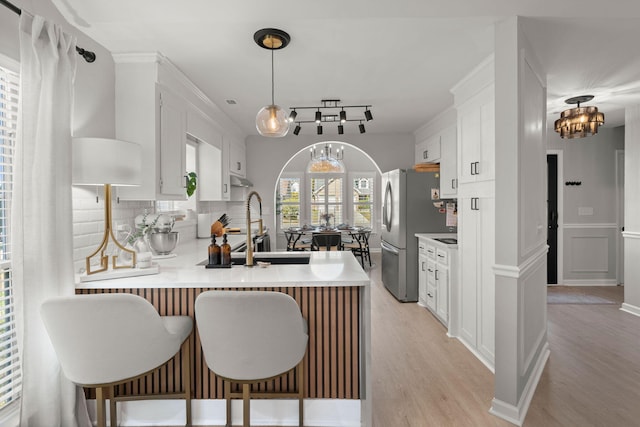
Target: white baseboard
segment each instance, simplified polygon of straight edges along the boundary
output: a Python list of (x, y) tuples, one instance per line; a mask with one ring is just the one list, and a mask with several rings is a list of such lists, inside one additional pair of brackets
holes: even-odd
[(476, 349), (464, 340), (465, 339), (459, 336), (457, 336), (453, 338), (455, 338), (459, 340), (468, 350), (488, 368), (491, 372), (495, 374), (495, 369), (494, 364), (490, 361), (484, 356)]
[(492, 401), (492, 405), (489, 412), (494, 415), (518, 426), (522, 426), (530, 404), (543, 371), (550, 354), (549, 345), (546, 341), (541, 351), (533, 371), (526, 384), (517, 406), (512, 405), (495, 398)]
[(617, 279), (564, 279), (562, 284), (556, 286), (618, 286)]
[(620, 310), (636, 316), (640, 316), (640, 307), (625, 303), (623, 303), (620, 309)]
[[(142, 400), (122, 402), (118, 404), (117, 414), (119, 426), (168, 426), (185, 425), (185, 403), (181, 400)], [(304, 426), (314, 426), (361, 427), (361, 401), (352, 399), (304, 399)], [(253, 399), (251, 403), (251, 424), (265, 426), (298, 426), (298, 401), (294, 399), (280, 399), (274, 400)], [(226, 421), (225, 400), (221, 399), (193, 399), (192, 404), (192, 422), (193, 426), (202, 425), (224, 425)], [(235, 398), (232, 402), (232, 424), (237, 425), (242, 425), (242, 401)], [(91, 420), (94, 425), (96, 420), (96, 409), (95, 400), (88, 400), (87, 404)]]

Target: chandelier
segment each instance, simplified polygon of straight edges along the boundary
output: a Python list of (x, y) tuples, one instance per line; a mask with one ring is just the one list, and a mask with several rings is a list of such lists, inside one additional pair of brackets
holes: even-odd
[[(316, 123), (316, 132), (319, 136), (323, 134), (323, 124), (337, 124), (337, 130), (340, 135), (344, 134), (344, 125), (348, 122), (359, 122), (358, 129), (361, 134), (366, 132), (365, 126), (363, 122), (374, 120), (370, 109), (372, 105), (339, 105), (340, 99), (324, 99), (319, 106), (290, 107), (291, 111), (288, 118), (289, 122), (295, 122), (294, 135), (298, 135), (302, 129), (301, 125), (307, 123)], [(311, 114), (305, 118), (298, 119), (298, 110), (316, 110), (312, 117)], [(349, 109), (364, 109), (361, 115), (348, 112)]]
[(261, 47), (271, 51), (271, 104), (264, 107), (259, 111), (256, 117), (256, 127), (260, 135), (267, 137), (283, 137), (288, 133), (289, 125), (285, 111), (274, 102), (274, 50), (282, 49), (286, 47), (290, 41), (289, 34), (281, 30), (270, 28), (266, 28), (258, 31), (254, 34), (254, 41)]
[(344, 147), (335, 150), (335, 156), (331, 144), (326, 143), (319, 151), (314, 144), (310, 149), (310, 156), (311, 158), (307, 166), (307, 172), (312, 173), (344, 173), (345, 169), (344, 165), (342, 161), (344, 154)]
[(599, 112), (597, 107), (581, 107), (580, 103), (589, 101), (594, 98), (591, 94), (570, 98), (564, 101), (568, 104), (577, 104), (577, 107), (566, 110), (561, 113), (561, 118), (555, 121), (555, 131), (559, 133), (562, 138), (572, 139), (573, 138), (580, 138), (597, 134), (599, 126), (604, 125), (604, 114)]

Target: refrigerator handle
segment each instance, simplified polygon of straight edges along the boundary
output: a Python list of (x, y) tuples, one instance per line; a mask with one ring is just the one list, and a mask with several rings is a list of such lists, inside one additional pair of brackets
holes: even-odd
[(399, 255), (399, 251), (394, 247), (387, 244), (383, 241), (381, 241), (381, 245), (382, 249), (383, 249), (396, 255)]

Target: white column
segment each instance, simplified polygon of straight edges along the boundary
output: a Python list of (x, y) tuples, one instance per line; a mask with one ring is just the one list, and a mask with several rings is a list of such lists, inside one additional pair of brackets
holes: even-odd
[(519, 17), (512, 17), (497, 24), (495, 33), (496, 143), (496, 191), (495, 314), (496, 347), (495, 352), (495, 395), (490, 412), (517, 425), (522, 424), (542, 370), (548, 357), (546, 303), (546, 191), (545, 186), (546, 156), (546, 79), (531, 47), (523, 35)]
[(625, 202), (624, 221), (625, 232), (623, 232), (624, 242), (624, 302), (621, 309), (630, 313), (640, 316), (640, 265), (637, 261), (640, 256), (640, 217), (638, 213), (640, 209), (640, 170), (637, 166), (640, 161), (640, 105), (629, 107), (625, 110), (625, 155), (624, 198)]

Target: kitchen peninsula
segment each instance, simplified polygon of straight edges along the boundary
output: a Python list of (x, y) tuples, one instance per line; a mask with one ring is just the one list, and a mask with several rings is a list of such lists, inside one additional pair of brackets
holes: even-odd
[[(370, 344), (370, 279), (350, 252), (310, 252), (306, 253), (276, 252), (260, 254), (282, 257), (310, 256), (308, 264), (272, 264), (265, 267), (235, 265), (230, 268), (207, 269), (203, 264), (207, 256), (208, 240), (192, 240), (180, 244), (176, 251), (177, 257), (158, 260), (160, 274), (90, 282), (76, 283), (76, 294), (127, 292), (139, 295), (150, 301), (162, 315), (193, 315), (195, 298), (202, 292), (213, 289), (278, 291), (289, 294), (298, 302), (309, 329), (309, 345), (305, 360), (305, 418), (309, 425), (334, 425), (338, 426), (371, 425)], [(200, 346), (198, 334), (195, 330), (192, 342), (193, 372), (194, 424), (224, 424), (224, 399), (222, 382), (207, 367)], [(180, 383), (180, 360), (171, 360), (169, 364), (144, 378), (125, 385), (125, 392), (134, 394), (173, 392)], [(251, 406), (259, 409), (252, 419), (252, 424), (260, 425), (282, 423), (297, 419), (297, 412), (294, 401), (271, 401), (257, 400)], [(261, 390), (292, 390), (295, 385), (292, 373), (260, 385)], [(124, 411), (126, 425), (131, 425), (157, 413), (156, 409), (137, 409), (132, 406)], [(176, 406), (175, 414), (166, 415), (168, 401), (162, 401), (164, 419), (153, 419), (154, 425), (170, 425), (182, 416), (180, 404)], [(148, 408), (151, 402), (145, 402)]]

